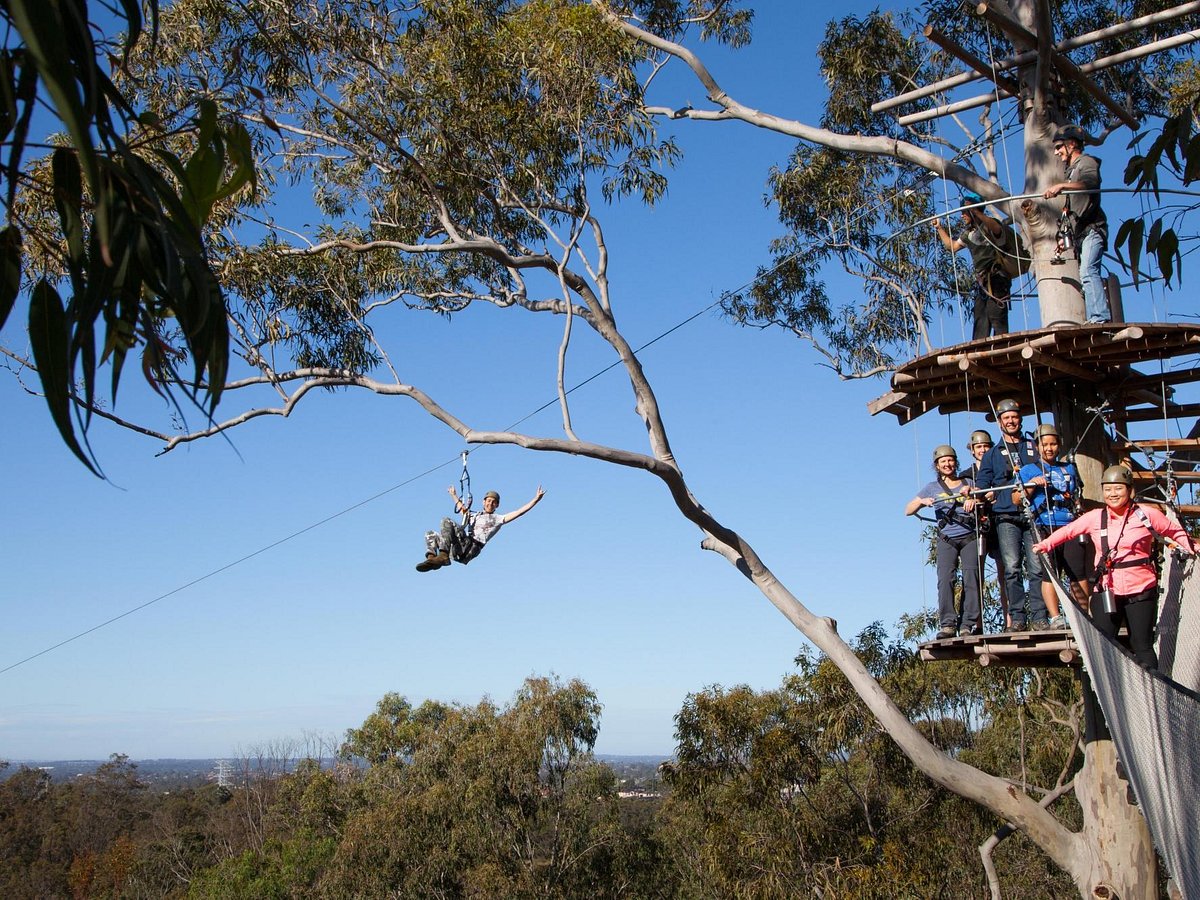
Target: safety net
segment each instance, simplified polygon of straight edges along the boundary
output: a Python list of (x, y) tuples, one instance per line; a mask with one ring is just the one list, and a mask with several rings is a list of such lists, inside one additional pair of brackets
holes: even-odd
[(1172, 878), (1185, 897), (1200, 898), (1200, 842), (1196, 836), (1197, 800), (1200, 796), (1200, 580), (1193, 560), (1182, 561), (1167, 553), (1160, 582), (1158, 637), (1159, 673), (1142, 668), (1123, 646), (1097, 629), (1087, 615), (1075, 605), (1057, 583), (1061, 608), (1065, 610), (1117, 751), (1155, 843)]

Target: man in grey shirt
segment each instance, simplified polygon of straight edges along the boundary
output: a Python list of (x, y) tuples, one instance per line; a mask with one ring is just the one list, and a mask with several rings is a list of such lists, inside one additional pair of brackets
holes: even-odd
[(1088, 193), (1067, 195), (1068, 208), (1075, 214), (1075, 241), (1080, 267), (1080, 279), (1088, 324), (1108, 323), (1112, 319), (1101, 273), (1101, 259), (1107, 243), (1107, 220), (1100, 204), (1099, 190), (1101, 186), (1100, 161), (1082, 152), (1087, 135), (1078, 125), (1067, 125), (1058, 130), (1053, 139), (1054, 152), (1063, 162), (1066, 169), (1065, 180), (1053, 185), (1045, 191), (1044, 197), (1048, 199), (1059, 196), (1063, 191), (1088, 191)]

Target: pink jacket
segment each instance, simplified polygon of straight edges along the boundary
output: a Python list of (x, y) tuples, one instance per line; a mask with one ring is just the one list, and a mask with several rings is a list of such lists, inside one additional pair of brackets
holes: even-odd
[[(1129, 503), (1123, 515), (1118, 515), (1109, 510), (1107, 531), (1110, 551), (1104, 585), (1120, 596), (1129, 596), (1156, 586), (1156, 575), (1153, 563), (1113, 569), (1113, 564), (1123, 561), (1150, 557), (1153, 547), (1154, 535)], [(1049, 537), (1035, 545), (1035, 551), (1044, 553), (1069, 540), (1085, 534), (1091, 538), (1097, 565), (1102, 554), (1100, 534), (1102, 509), (1093, 509), (1072, 522), (1056, 529)], [(1139, 505), (1156, 533), (1177, 543), (1189, 552), (1195, 552), (1188, 533), (1153, 506)]]

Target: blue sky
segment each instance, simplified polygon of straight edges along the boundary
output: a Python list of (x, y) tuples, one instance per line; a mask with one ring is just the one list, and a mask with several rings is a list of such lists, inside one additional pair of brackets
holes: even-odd
[[(0, 759), (227, 756), (312, 733), (336, 737), (362, 721), (385, 691), (471, 704), (485, 694), (506, 701), (527, 675), (552, 673), (587, 680), (605, 704), (598, 752), (668, 754), (673, 750), (673, 719), (687, 693), (714, 684), (774, 687), (789, 670), (803, 639), (726, 561), (699, 549), (700, 533), (680, 517), (659, 482), (639, 473), (586, 460), (487, 446), (471, 455), (475, 497), (494, 486), (512, 510), (544, 484), (547, 498), (472, 564), (418, 575), (422, 533), (449, 512), (445, 486), (457, 482), (461, 440), (402, 399), (347, 393), (309, 398), (288, 421), (267, 419), (156, 458), (154, 441), (97, 423), (91, 438), (111, 482), (95, 480), (63, 447), (40, 400), (2, 376), (0, 450), (5, 529), (0, 669), (382, 493), (377, 499), (112, 624), (0, 675)], [(644, 352), (643, 358), (691, 489), (722, 521), (742, 532), (781, 579), (815, 612), (839, 619), (843, 635), (934, 602), (933, 576), (925, 567), (919, 523), (902, 516), (903, 505), (929, 477), (928, 452), (947, 438), (958, 447), (981, 419), (926, 417), (907, 429), (865, 411), (887, 382), (839, 383), (807, 346), (781, 333), (741, 330), (710, 312)], [(791, 140), (736, 124), (679, 123), (676, 132), (686, 154), (662, 206), (650, 211), (631, 204), (607, 212), (617, 322), (636, 347), (750, 279), (779, 227), (763, 199), (767, 168), (785, 162)], [(488, 308), (452, 320), (412, 315), (397, 322), (389, 342), (405, 376), (477, 428), (502, 428), (552, 398), (560, 321)], [(814, 62), (819, 30), (799, 3), (762, 3), (752, 46), (737, 54), (710, 52), (715, 73), (729, 91), (749, 105), (814, 123), (824, 91)], [(618, 369), (572, 395), (572, 413), (580, 438), (645, 448), (628, 384)], [(580, 381), (612, 360), (601, 344), (577, 332), (567, 380)], [(168, 415), (130, 370), (119, 401), (122, 411)], [(701, 104), (702, 90), (682, 77), (660, 102)], [(1108, 179), (1118, 183), (1123, 140), (1099, 151)], [(561, 434), (554, 407), (524, 425), (535, 434)], [(1143, 318), (1164, 317), (1159, 297), (1126, 300)], [(963, 339), (958, 321), (945, 321), (931, 332), (947, 344)], [(21, 347), (19, 313), (2, 337)], [(871, 6), (853, 1), (839, 9), (862, 14)], [(441, 462), (446, 468), (397, 488)]]

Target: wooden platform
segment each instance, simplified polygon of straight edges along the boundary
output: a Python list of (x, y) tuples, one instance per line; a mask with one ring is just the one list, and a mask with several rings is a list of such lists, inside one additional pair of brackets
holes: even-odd
[(1081, 658), (1077, 645), (1070, 630), (1011, 632), (930, 641), (919, 645), (920, 659), (927, 661), (958, 660), (974, 660), (984, 666), (1063, 667), (1078, 665)]
[(1157, 374), (1137, 370), (1133, 366), (1200, 352), (1200, 324), (1117, 323), (1065, 327), (1015, 332), (955, 345), (910, 361), (892, 375), (892, 390), (868, 404), (870, 414), (891, 413), (903, 425), (932, 410), (947, 414), (967, 411), (991, 413), (991, 403), (1005, 397), (1015, 399), (1027, 408), (1036, 408), (1033, 391), (1065, 377), (1084, 385), (1097, 396), (1119, 404), (1127, 421), (1200, 415), (1200, 404), (1177, 405), (1171, 401), (1174, 385), (1200, 381), (1200, 365)]

